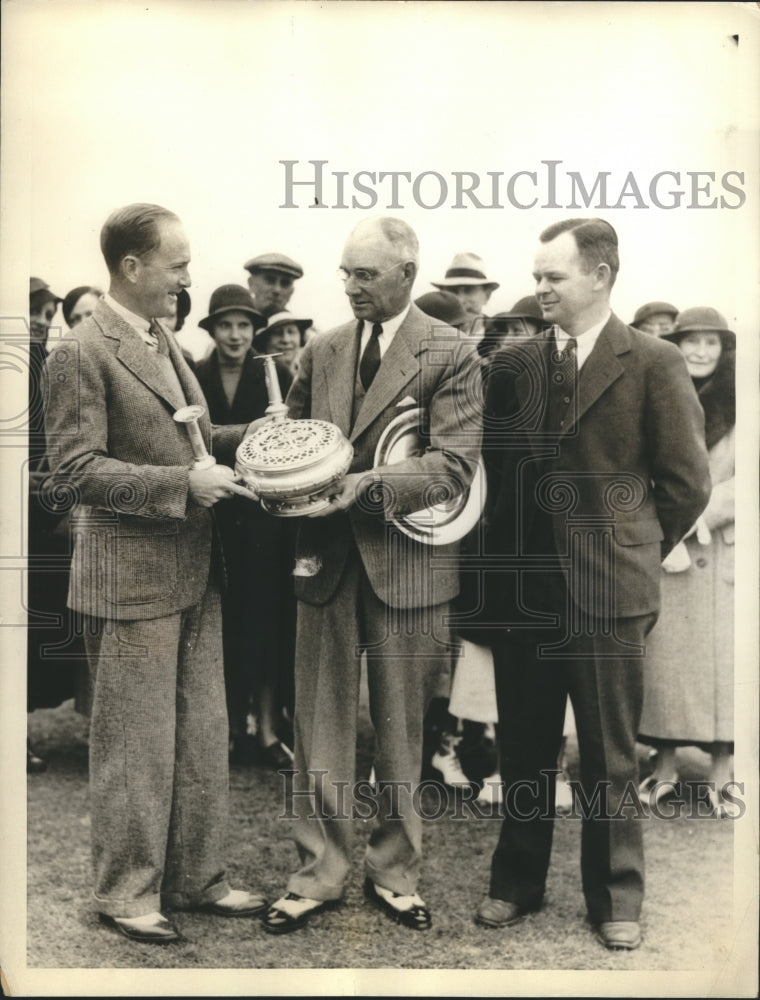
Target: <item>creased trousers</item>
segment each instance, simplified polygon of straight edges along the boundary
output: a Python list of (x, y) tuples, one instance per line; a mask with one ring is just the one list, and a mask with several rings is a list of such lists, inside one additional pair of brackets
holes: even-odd
[(424, 714), (439, 671), (448, 669), (451, 653), (448, 627), (443, 624), (449, 605), (397, 610), (387, 607), (374, 593), (355, 547), (336, 592), (328, 603), (318, 607), (299, 602), (296, 653), (295, 772), (293, 784), (294, 835), (302, 865), (288, 882), (288, 891), (320, 900), (340, 898), (350, 865), (353, 841), (352, 796), (355, 780), (356, 741), (362, 646), (366, 649), (370, 712), (376, 735), (375, 771), (378, 784), (389, 783), (377, 796), (378, 821), (371, 836), (365, 859), (366, 873), (379, 885), (402, 894), (414, 894), (419, 879), (422, 847), (422, 822), (413, 800), (421, 775)]
[(219, 593), (211, 582), (201, 602), (179, 613), (151, 620), (125, 621), (85, 617), (85, 641), (95, 679), (90, 742), (91, 828), (96, 910), (112, 916), (135, 917), (165, 908), (186, 909), (219, 899), (229, 891), (221, 861), (228, 811), (228, 731), (224, 686)]

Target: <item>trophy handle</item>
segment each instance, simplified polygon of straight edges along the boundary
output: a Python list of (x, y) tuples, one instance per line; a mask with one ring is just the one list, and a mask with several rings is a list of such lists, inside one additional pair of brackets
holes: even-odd
[(216, 464), (216, 459), (208, 453), (200, 429), (198, 421), (207, 412), (202, 405), (190, 405), (178, 409), (173, 415), (175, 422), (185, 424), (194, 456), (193, 469), (198, 470), (210, 468)]
[(264, 362), (266, 384), (269, 401), (269, 405), (265, 411), (266, 416), (271, 416), (274, 422), (280, 422), (287, 419), (288, 407), (284, 404), (280, 388), (274, 358), (281, 356), (281, 352), (275, 354), (257, 355), (256, 359)]

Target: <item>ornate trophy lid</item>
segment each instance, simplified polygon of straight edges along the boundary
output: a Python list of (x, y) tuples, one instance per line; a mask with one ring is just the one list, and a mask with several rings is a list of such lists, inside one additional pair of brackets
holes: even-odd
[(304, 470), (342, 453), (344, 436), (336, 425), (320, 420), (302, 419), (267, 424), (242, 442), (237, 453), (238, 464), (255, 473)]

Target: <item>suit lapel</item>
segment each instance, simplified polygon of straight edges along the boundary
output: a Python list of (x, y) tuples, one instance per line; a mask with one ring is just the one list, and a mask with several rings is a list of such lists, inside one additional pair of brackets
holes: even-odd
[(567, 431), (571, 428), (608, 388), (622, 376), (624, 369), (617, 355), (627, 353), (630, 349), (630, 339), (624, 325), (613, 315), (603, 329), (591, 353), (580, 371), (577, 390), (578, 402), (572, 414)]
[(188, 405), (201, 405), (205, 411), (199, 420), (199, 424), (207, 449), (211, 450), (212, 437), (210, 416), (208, 410), (208, 404), (197, 380), (193, 372), (187, 364), (172, 332), (168, 331), (164, 325), (160, 324), (168, 345), (170, 359), (173, 365)]
[(332, 341), (328, 355), (330, 371), (324, 372), (332, 421), (348, 436), (351, 425), (354, 388), (359, 342), (356, 322), (346, 325), (338, 331)]
[(116, 353), (118, 358), (133, 374), (159, 397), (173, 411), (177, 408), (169, 397), (167, 385), (154, 356), (134, 329), (105, 303), (101, 302), (92, 317), (99, 323), (104, 335), (118, 341)]
[(420, 367), (417, 356), (421, 347), (421, 338), (424, 333), (424, 327), (417, 314), (416, 306), (412, 305), (409, 313), (395, 335), (383, 358), (374, 380), (363, 401), (349, 439), (353, 441), (381, 414), (400, 391), (418, 372)]

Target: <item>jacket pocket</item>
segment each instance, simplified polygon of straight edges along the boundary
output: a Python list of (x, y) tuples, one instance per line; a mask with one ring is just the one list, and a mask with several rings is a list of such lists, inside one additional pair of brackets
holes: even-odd
[(664, 540), (664, 534), (658, 519), (647, 519), (644, 520), (616, 522), (615, 527), (615, 537), (618, 543), (625, 546), (644, 544), (658, 542)]
[(142, 605), (170, 597), (178, 587), (177, 531), (154, 534), (124, 534), (117, 532), (107, 540), (101, 584), (105, 601), (115, 606)]

